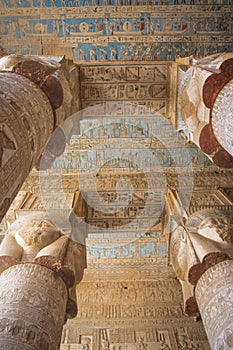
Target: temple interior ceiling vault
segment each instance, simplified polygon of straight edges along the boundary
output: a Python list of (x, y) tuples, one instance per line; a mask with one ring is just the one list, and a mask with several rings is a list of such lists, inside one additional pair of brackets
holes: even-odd
[[(193, 143), (185, 138), (183, 133), (178, 133), (180, 120), (176, 120), (177, 77), (173, 62), (186, 57), (188, 61), (224, 51), (232, 52), (232, 0), (185, 0), (146, 1), (122, 0), (0, 0), (0, 42), (2, 55), (9, 54), (50, 56), (61, 62), (75, 62), (79, 74), (69, 79), (75, 88), (76, 104), (81, 109), (60, 126), (68, 139), (62, 156), (57, 157), (49, 169), (39, 171), (33, 168), (0, 225), (0, 232), (3, 237), (9, 225), (18, 217), (46, 211), (64, 233), (69, 235), (71, 227), (74, 241), (85, 243), (87, 250), (87, 265), (82, 282), (77, 287), (78, 315), (65, 324), (62, 337), (61, 350), (192, 350), (210, 350), (209, 344), (199, 315), (189, 317), (185, 316), (181, 288), (171, 264), (169, 241), (166, 236), (165, 201), (168, 189), (176, 191), (190, 220), (190, 226), (194, 227), (198, 219), (191, 216), (196, 213), (198, 218), (204, 218), (210, 210), (225, 210), (232, 216), (233, 195), (232, 190), (232, 180), (233, 170), (218, 167)], [(184, 72), (188, 69), (183, 60), (180, 65)], [(67, 88), (65, 98), (72, 99)]]
[(85, 242), (87, 249), (87, 266), (83, 280), (77, 287), (78, 314), (76, 318), (68, 321), (64, 328), (61, 349), (105, 349), (105, 344), (109, 344), (109, 349), (139, 349), (138, 345), (154, 350), (164, 343), (171, 349), (182, 344), (182, 338), (187, 346), (195, 346), (199, 349), (209, 349), (204, 330), (198, 318), (185, 316), (183, 312), (183, 304), (180, 285), (171, 266), (167, 240), (164, 234), (164, 215), (165, 197), (168, 188), (177, 189), (187, 210), (191, 214), (199, 209), (218, 208), (232, 208), (231, 184), (233, 171), (219, 168), (210, 161), (197, 146), (184, 140), (174, 129), (170, 119), (169, 108), (170, 85), (169, 76), (169, 63), (162, 62), (154, 64), (142, 62), (139, 64), (118, 64), (84, 65), (80, 66), (82, 111), (74, 114), (62, 127), (69, 137), (64, 153), (56, 159), (48, 170), (32, 170), (7, 214), (1, 226), (4, 231), (8, 222), (14, 221), (15, 217), (45, 211), (55, 220), (59, 215), (60, 221), (56, 222), (67, 235), (70, 230), (69, 214), (72, 206), (76, 215), (71, 223), (76, 227), (72, 238), (81, 243)]

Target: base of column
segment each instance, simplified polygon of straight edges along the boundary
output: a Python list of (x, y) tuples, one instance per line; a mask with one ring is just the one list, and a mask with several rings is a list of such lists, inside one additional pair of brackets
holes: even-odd
[(196, 285), (195, 294), (197, 302), (210, 345), (212, 350), (228, 350), (233, 349), (233, 260), (226, 260), (215, 265), (207, 270), (201, 277)]
[(67, 299), (67, 289), (61, 278), (53, 271), (45, 267), (31, 263), (25, 263), (12, 266), (0, 274), (0, 350), (59, 350), (62, 330), (64, 322)]

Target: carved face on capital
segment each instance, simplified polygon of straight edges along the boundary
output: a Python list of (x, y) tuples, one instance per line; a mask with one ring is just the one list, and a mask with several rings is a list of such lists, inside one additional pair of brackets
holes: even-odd
[(37, 247), (41, 249), (50, 244), (59, 238), (61, 234), (58, 228), (48, 220), (44, 219), (45, 220), (38, 220), (34, 219), (32, 220), (23, 222), (21, 226), (16, 230), (15, 237), (19, 245), (23, 247), (29, 246), (33, 246)]
[(206, 218), (200, 223), (198, 231), (201, 234), (213, 240), (222, 242), (233, 243), (233, 219), (229, 217), (223, 216), (217, 216), (213, 217), (210, 217)]

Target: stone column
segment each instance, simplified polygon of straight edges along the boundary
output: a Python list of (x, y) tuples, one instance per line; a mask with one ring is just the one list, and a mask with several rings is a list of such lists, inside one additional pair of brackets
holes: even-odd
[(65, 284), (61, 278), (53, 271), (45, 267), (31, 263), (23, 263), (11, 267), (4, 271), (0, 276), (0, 350), (59, 350), (61, 335), (65, 317), (67, 298), (67, 289)]
[[(1, 107), (0, 118), (0, 222), (5, 214), (33, 166), (37, 164), (42, 155), (43, 161), (43, 170), (49, 167), (53, 162), (64, 150), (66, 142), (65, 136), (63, 130), (57, 126), (64, 120), (75, 112), (79, 110), (79, 91), (76, 86), (76, 82), (79, 82), (78, 71), (75, 66), (64, 63), (63, 65), (54, 60), (43, 59), (33, 56), (24, 56), (10, 55), (0, 59), (0, 103)], [(56, 132), (52, 139), (46, 146), (46, 152), (42, 153), (46, 144), (56, 127)]]
[(197, 283), (195, 290), (196, 299), (207, 335), (212, 350), (228, 350), (233, 349), (233, 260), (226, 260), (211, 267), (203, 274)]
[[(202, 150), (214, 164), (220, 167), (229, 168), (233, 168), (233, 151), (231, 133), (232, 135), (232, 114), (233, 64), (233, 53), (222, 53), (203, 58), (197, 61), (194, 60), (188, 64), (191, 67), (185, 72), (179, 72), (178, 77), (177, 119), (179, 129), (183, 129), (184, 134)], [(183, 120), (184, 124), (180, 122)]]
[[(233, 226), (232, 211), (210, 208), (196, 212), (193, 215), (182, 217), (182, 206), (178, 211), (178, 201), (175, 201), (176, 211), (171, 212), (174, 216), (170, 215), (170, 221), (167, 225), (170, 259), (175, 273), (181, 284), (182, 288), (184, 304), (184, 312), (190, 316), (198, 316), (200, 312), (196, 299), (195, 288), (202, 275), (212, 267), (223, 261), (227, 261), (233, 259), (233, 241), (232, 232)], [(173, 229), (171, 225), (173, 223), (175, 217), (178, 223)], [(179, 211), (181, 216), (178, 215)]]
[(0, 115), (0, 187), (1, 191), (0, 206), (0, 222), (12, 202), (33, 166), (38, 159), (54, 127), (54, 117), (52, 107), (47, 97), (37, 85), (28, 79), (17, 74), (11, 73), (0, 73), (0, 84), (1, 88), (0, 99), (1, 108)]
[(222, 147), (233, 157), (233, 145), (232, 141), (233, 137), (233, 105), (232, 101), (233, 93), (233, 78), (225, 85), (219, 93), (214, 103), (212, 113), (212, 125), (214, 134), (216, 138)]
[(51, 221), (44, 212), (18, 218), (9, 228), (0, 246), (0, 350), (59, 350), (62, 327), (68, 318), (73, 318), (77, 315), (76, 292), (76, 285), (81, 281), (86, 265), (86, 253), (85, 246), (73, 241), (64, 235), (60, 231)]

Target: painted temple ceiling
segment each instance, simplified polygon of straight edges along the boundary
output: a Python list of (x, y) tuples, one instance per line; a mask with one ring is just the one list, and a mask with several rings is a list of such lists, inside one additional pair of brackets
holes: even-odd
[[(171, 61), (187, 56), (202, 57), (218, 52), (233, 51), (233, 6), (231, 0), (48, 0), (0, 0), (0, 55), (14, 53), (65, 57), (78, 64), (80, 73), (80, 84), (71, 83), (80, 89), (80, 101), (76, 102), (82, 109), (63, 126), (68, 141), (64, 153), (54, 161), (50, 169), (41, 171), (33, 169), (0, 226), (1, 237), (15, 217), (38, 211), (47, 211), (51, 218), (60, 217), (56, 224), (67, 234), (72, 230), (72, 238), (86, 244), (88, 261), (83, 280), (77, 288), (78, 316), (64, 326), (60, 350), (132, 350), (189, 349), (208, 350), (209, 346), (202, 323), (184, 315), (181, 287), (171, 266), (167, 240), (164, 234), (164, 218), (165, 196), (168, 188), (177, 190), (188, 213), (215, 208), (232, 210), (233, 199), (232, 188), (233, 170), (217, 168), (192, 142), (187, 142), (175, 131), (181, 121), (172, 118), (177, 95), (175, 80), (170, 78)], [(196, 218), (191, 218), (191, 223), (194, 227)]]
[(55, 160), (50, 169), (40, 172), (32, 171), (7, 216), (7, 221), (12, 221), (15, 214), (24, 215), (31, 211), (46, 210), (53, 215), (54, 210), (65, 216), (64, 230), (68, 230), (70, 226), (68, 218), (71, 208), (75, 208), (76, 213), (86, 224), (80, 228), (85, 232), (82, 239), (87, 239), (89, 250), (89, 265), (101, 262), (108, 267), (112, 260), (116, 264), (135, 259), (136, 264), (140, 259), (151, 260), (167, 269), (168, 256), (165, 236), (161, 236), (163, 212), (167, 187), (177, 188), (188, 209), (209, 206), (231, 205), (232, 201), (226, 194), (218, 189), (220, 185), (229, 189), (231, 175), (215, 167), (203, 153), (192, 143), (187, 144), (175, 130), (170, 121), (167, 113), (169, 104), (169, 94), (168, 67), (166, 63), (150, 64), (145, 63), (138, 65), (123, 64), (109, 65), (83, 65), (80, 70), (81, 84), (81, 104), (83, 109), (70, 118), (62, 127), (66, 131), (68, 139), (67, 147), (62, 155)]
[(201, 2), (197, 0), (169, 0), (161, 1), (155, 0), (149, 1), (133, 0), (1, 0), (0, 23), (1, 40), (4, 51), (8, 53), (56, 55), (65, 55), (76, 62), (111, 61), (142, 61), (173, 60), (177, 57), (183, 57), (191, 55), (202, 57), (217, 52), (232, 51), (232, 4), (230, 0), (205, 0)]
[[(72, 59), (80, 65), (80, 104), (83, 110), (72, 117), (64, 129), (69, 134), (67, 146), (63, 154), (55, 160), (50, 169), (38, 172), (34, 169), (28, 177), (0, 227), (1, 233), (5, 231), (8, 223), (14, 221), (15, 217), (38, 211), (47, 211), (51, 217), (59, 215), (62, 220), (57, 223), (67, 235), (73, 223), (78, 228), (73, 234), (73, 238), (79, 241), (85, 240), (88, 257), (88, 266), (82, 282), (77, 289), (79, 315), (64, 327), (61, 350), (74, 350), (112, 350), (161, 349), (164, 343), (168, 349), (194, 348), (202, 350), (210, 349), (201, 323), (184, 316), (180, 287), (170, 263), (167, 241), (163, 234), (164, 198), (168, 187), (177, 190), (190, 214), (201, 208), (215, 207), (219, 209), (232, 207), (232, 170), (218, 169), (192, 142), (186, 143), (171, 124), (171, 95), (174, 91), (166, 61), (189, 55), (204, 56), (225, 50), (232, 51), (232, 5), (230, 0), (206, 0), (201, 3), (196, 0), (137, 1), (131, 0), (1, 0), (0, 18), (1, 45), (4, 52), (22, 54), (57, 55)], [(69, 220), (72, 207), (75, 215)]]

